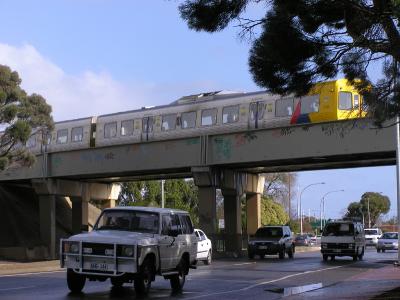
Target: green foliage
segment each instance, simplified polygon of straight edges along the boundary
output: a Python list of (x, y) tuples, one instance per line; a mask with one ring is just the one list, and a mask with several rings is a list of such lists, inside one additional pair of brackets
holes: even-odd
[(21, 81), (17, 72), (13, 72), (8, 66), (0, 65), (0, 126), (5, 129), (0, 135), (0, 170), (3, 170), (12, 165), (24, 165), (29, 166), (33, 164), (35, 160), (35, 156), (30, 153), (24, 145), (32, 134), (32, 129), (40, 133), (52, 129), (53, 125), (53, 121), (51, 115), (51, 108), (42, 96), (35, 94), (29, 95), (20, 87)]
[[(181, 209), (189, 212), (193, 222), (197, 227), (198, 223), (198, 189), (194, 184), (193, 180), (173, 179), (175, 180), (165, 180), (164, 190), (165, 200), (165, 207), (172, 208)], [(129, 182), (121, 184), (121, 190), (119, 198), (120, 203), (126, 205), (161, 207), (161, 181), (140, 181), (138, 182)]]
[[(400, 42), (399, 21), (400, 1), (328, 0), (298, 0), (294, 1), (272, 0), (186, 0), (179, 8), (182, 17), (191, 29), (198, 31), (214, 32), (222, 30), (234, 21), (240, 30), (239, 35), (243, 37), (248, 36), (252, 44), (249, 60), (250, 71), (256, 83), (272, 93), (304, 95), (308, 92), (313, 83), (323, 80), (334, 78), (343, 73), (357, 88), (369, 106), (369, 111), (379, 123), (400, 113), (400, 81), (393, 80), (399, 77), (399, 69), (396, 62), (400, 60), (399, 46)], [(383, 67), (383, 77), (372, 85), (367, 70), (370, 62), (379, 62)], [(251, 3), (266, 12), (259, 18), (249, 18), (246, 14), (246, 9)]]
[(282, 205), (279, 204), (274, 202), (273, 200), (263, 197), (261, 203), (261, 221), (262, 225), (279, 225), (286, 224), (289, 220), (289, 218)]
[(369, 221), (369, 215), (371, 218), (371, 226), (374, 226), (377, 222), (380, 216), (389, 212), (390, 208), (390, 201), (388, 197), (375, 192), (365, 192), (362, 196), (359, 202), (353, 202), (349, 204), (345, 217), (355, 217), (366, 220), (365, 221), (366, 226)]

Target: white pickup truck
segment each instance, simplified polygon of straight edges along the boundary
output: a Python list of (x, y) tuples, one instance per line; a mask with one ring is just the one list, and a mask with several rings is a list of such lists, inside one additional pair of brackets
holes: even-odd
[(60, 251), (60, 259), (61, 267), (67, 268), (67, 282), (69, 289), (73, 292), (80, 292), (84, 287), (86, 279), (90, 281), (104, 281), (110, 277), (113, 286), (119, 287), (126, 283), (134, 282), (135, 291), (139, 294), (146, 294), (149, 290), (152, 282), (157, 274), (169, 280), (172, 288), (175, 292), (181, 290), (185, 282), (185, 277), (188, 273), (190, 268), (195, 268), (196, 263), (197, 241), (189, 214), (180, 210), (145, 207), (117, 207), (115, 208), (105, 209), (99, 217), (93, 231), (72, 236), (70, 238), (61, 240)]

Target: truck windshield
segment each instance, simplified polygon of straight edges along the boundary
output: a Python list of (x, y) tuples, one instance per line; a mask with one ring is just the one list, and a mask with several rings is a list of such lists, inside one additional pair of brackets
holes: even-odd
[(142, 211), (133, 211), (111, 210), (105, 210), (101, 215), (98, 220), (93, 230), (108, 230), (129, 231), (136, 232), (151, 233), (155, 234), (159, 232), (159, 214), (155, 213), (148, 212)]
[(342, 223), (330, 223), (332, 224), (327, 224), (323, 232), (323, 236), (353, 236), (354, 234), (354, 224)]
[(364, 231), (365, 235), (378, 235), (378, 230), (376, 229), (365, 229)]
[(260, 228), (256, 231), (255, 236), (256, 237), (263, 237), (261, 238), (268, 237), (282, 237), (283, 233), (282, 232), (282, 228), (278, 227), (263, 227), (265, 228)]

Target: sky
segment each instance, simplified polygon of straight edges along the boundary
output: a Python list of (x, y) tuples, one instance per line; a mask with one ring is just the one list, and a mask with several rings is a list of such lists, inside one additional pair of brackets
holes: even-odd
[[(2, 23), (0, 27), (0, 64), (7, 65), (18, 72), (22, 80), (22, 87), (29, 93), (40, 93), (53, 108), (53, 117), (57, 121), (135, 109), (144, 106), (167, 104), (185, 95), (218, 90), (230, 90), (250, 92), (260, 90), (253, 81), (248, 67), (249, 41), (238, 37), (239, 30), (234, 22), (226, 30), (213, 34), (191, 31), (180, 17), (177, 6), (183, 1), (84, 0), (36, 0), (1, 0)], [(350, 202), (359, 200), (364, 192), (380, 192), (390, 198), (392, 206), (388, 216), (396, 215), (396, 179), (394, 166), (337, 170), (298, 172), (298, 192), (310, 184), (324, 181), (325, 185), (316, 185), (306, 189), (301, 196), (304, 212), (319, 215), (320, 200), (325, 193), (336, 190), (345, 190), (326, 196), (326, 217), (339, 218)], [(261, 4), (250, 7), (246, 12), (248, 16), (261, 16), (264, 10)]]

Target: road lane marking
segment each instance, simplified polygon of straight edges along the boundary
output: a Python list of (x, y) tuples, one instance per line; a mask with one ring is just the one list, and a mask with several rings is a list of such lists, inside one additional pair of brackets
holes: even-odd
[(61, 273), (66, 271), (64, 270), (60, 270), (56, 271), (48, 271), (38, 272), (24, 273), (10, 274), (0, 275), (0, 278), (7, 277), (8, 277), (25, 276), (41, 274), (46, 274), (57, 273)]
[(332, 270), (344, 267), (349, 265), (341, 265), (343, 266), (338, 266), (327, 268), (315, 270), (311, 270), (294, 274), (288, 275), (280, 278), (262, 282), (258, 283), (239, 289), (232, 290), (220, 292), (211, 293), (188, 298), (185, 299), (196, 299), (203, 298), (211, 296), (223, 295), (224, 294), (235, 293), (249, 290), (250, 289), (263, 285), (274, 283), (279, 281), (286, 280), (286, 279), (298, 276), (303, 275), (325, 271)]
[(33, 288), (37, 286), (24, 286), (22, 287), (8, 288), (4, 289), (0, 289), (0, 292), (5, 291), (17, 290), (26, 289)]

